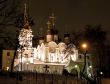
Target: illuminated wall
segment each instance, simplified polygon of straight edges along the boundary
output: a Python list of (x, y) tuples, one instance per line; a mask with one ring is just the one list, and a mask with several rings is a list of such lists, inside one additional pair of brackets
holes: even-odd
[(10, 70), (12, 61), (14, 54), (14, 50), (3, 50), (2, 59), (2, 69), (5, 70)]

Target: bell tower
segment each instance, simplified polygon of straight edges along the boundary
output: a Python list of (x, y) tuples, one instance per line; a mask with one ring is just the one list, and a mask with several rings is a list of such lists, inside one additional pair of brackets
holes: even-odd
[(18, 51), (18, 57), (19, 65), (19, 69), (17, 70), (21, 71), (25, 69), (24, 68), (23, 64), (27, 64), (26, 63), (28, 64), (32, 62), (31, 60), (28, 60), (33, 57), (34, 54), (33, 53), (32, 40), (33, 36), (31, 28), (28, 21), (27, 9), (27, 5), (25, 2), (24, 7), (24, 23), (23, 27), (20, 31), (18, 39), (19, 41), (19, 47), (17, 51)]

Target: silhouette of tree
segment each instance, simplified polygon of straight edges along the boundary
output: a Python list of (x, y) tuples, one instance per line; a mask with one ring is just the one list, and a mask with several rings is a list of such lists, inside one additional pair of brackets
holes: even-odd
[[(16, 47), (15, 46), (16, 39), (13, 38), (13, 34), (11, 31), (11, 33), (7, 30), (13, 26), (15, 18), (18, 12), (18, 9), (23, 0), (0, 0), (0, 51), (2, 52), (3, 49), (7, 49), (8, 47), (8, 49)], [(2, 55), (1, 58), (0, 59), (2, 59)], [(1, 68), (1, 64), (0, 66)]]
[(9, 25), (13, 25), (14, 20), (16, 17), (16, 16), (19, 12), (18, 13), (19, 9), (18, 11), (20, 4), (21, 6), (21, 2), (23, 1), (17, 0), (3, 0), (1, 1), (0, 2), (0, 18), (2, 18), (0, 21), (0, 25), (2, 26), (3, 25), (8, 26)]
[(23, 1), (24, 0), (0, 0), (0, 45), (2, 45), (2, 48), (14, 48), (15, 46), (15, 44), (13, 44), (17, 41), (16, 40), (13, 36), (14, 36), (12, 32), (9, 32), (9, 28), (12, 28), (12, 31), (15, 23), (16, 17), (19, 13), (19, 9), (21, 4)]
[(83, 37), (83, 33), (81, 32), (77, 32), (73, 31), (72, 34), (72, 41), (76, 47), (78, 47), (80, 43), (80, 41), (81, 41)]
[(94, 53), (97, 59), (97, 63), (94, 65), (98, 65), (96, 67), (96, 69), (97, 67), (100, 72), (101, 70), (104, 66), (103, 67), (104, 62), (103, 64), (104, 54), (105, 50), (104, 52), (106, 39), (107, 32), (103, 30), (102, 31), (102, 26), (100, 25), (93, 27), (91, 25), (87, 25), (84, 32), (84, 38), (89, 40), (90, 45), (91, 43), (92, 51), (94, 52), (93, 55)]
[[(23, 12), (25, 12), (20, 9), (23, 9), (24, 4), (23, 1), (25, 0), (1, 0), (0, 3), (0, 45), (2, 45), (1, 47), (5, 49), (8, 48), (14, 49), (16, 47), (17, 39), (17, 35), (16, 37), (17, 32), (12, 32), (14, 31), (19, 31), (19, 28), (22, 28), (24, 22), (22, 21), (24, 21), (23, 16)], [(33, 19), (30, 15), (28, 19), (29, 19), (30, 26), (34, 25)], [(11, 29), (12, 31), (11, 33), (10, 31)]]
[(101, 41), (101, 43), (104, 43), (106, 39), (106, 32), (102, 30), (102, 29), (101, 25), (100, 25), (93, 27), (89, 26), (91, 25), (87, 25), (85, 29), (85, 33), (84, 31), (85, 34), (83, 35), (91, 41), (97, 43)]
[[(16, 23), (14, 25), (19, 28), (22, 28), (24, 25), (24, 14), (20, 14), (18, 15), (17, 15), (14, 23)], [(32, 26), (34, 25), (34, 22), (32, 17), (28, 15), (28, 17), (29, 25)]]
[(62, 74), (66, 76), (70, 73), (65, 69), (64, 69)]

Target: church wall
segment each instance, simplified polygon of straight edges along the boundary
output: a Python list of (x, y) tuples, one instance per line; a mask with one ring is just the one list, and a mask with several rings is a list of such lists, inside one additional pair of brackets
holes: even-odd
[[(41, 73), (51, 73), (58, 74), (62, 74), (63, 71), (65, 67), (63, 66), (65, 65), (61, 65), (47, 64), (24, 64), (23, 62), (22, 67), (22, 71), (27, 71), (25, 72), (29, 71)], [(21, 71), (21, 64), (19, 64), (18, 67), (15, 68), (18, 69), (14, 71)]]

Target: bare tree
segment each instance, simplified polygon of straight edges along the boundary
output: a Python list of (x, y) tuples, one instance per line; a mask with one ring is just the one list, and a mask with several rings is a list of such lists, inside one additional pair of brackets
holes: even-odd
[(17, 15), (21, 12), (19, 10), (21, 5), (23, 1), (24, 0), (0, 0), (0, 51), (2, 51), (2, 50), (7, 48), (11, 48), (15, 49), (16, 43), (17, 43), (17, 39), (16, 36), (17, 32), (15, 31), (15, 33), (12, 32), (13, 29), (16, 30), (17, 30), (17, 28), (15, 28), (15, 22)]
[(102, 26), (100, 25), (94, 27), (89, 25), (87, 25), (85, 29), (84, 36), (87, 40), (88, 39), (91, 44), (92, 49), (93, 53), (91, 54), (94, 54), (97, 60), (95, 60), (97, 61), (93, 63), (96, 63), (93, 65), (95, 65), (98, 72), (100, 73), (100, 71), (104, 68), (105, 68), (104, 64), (104, 60), (103, 60), (105, 57), (104, 58), (105, 54), (104, 56), (105, 51), (105, 47), (106, 49), (105, 45), (107, 32), (103, 30), (102, 31)]
[[(11, 47), (15, 45), (13, 44), (15, 41), (16, 40), (11, 37), (13, 37), (13, 33), (8, 31), (10, 30), (9, 28), (11, 28), (15, 26), (15, 22), (16, 18), (19, 13), (19, 9), (21, 4), (23, 1), (24, 0), (0, 0), (0, 44), (3, 46), (0, 46), (1, 47), (6, 48), (6, 46), (4, 46), (4, 44), (7, 45), (8, 48), (8, 46)], [(12, 28), (11, 31), (12, 30), (13, 30)]]

